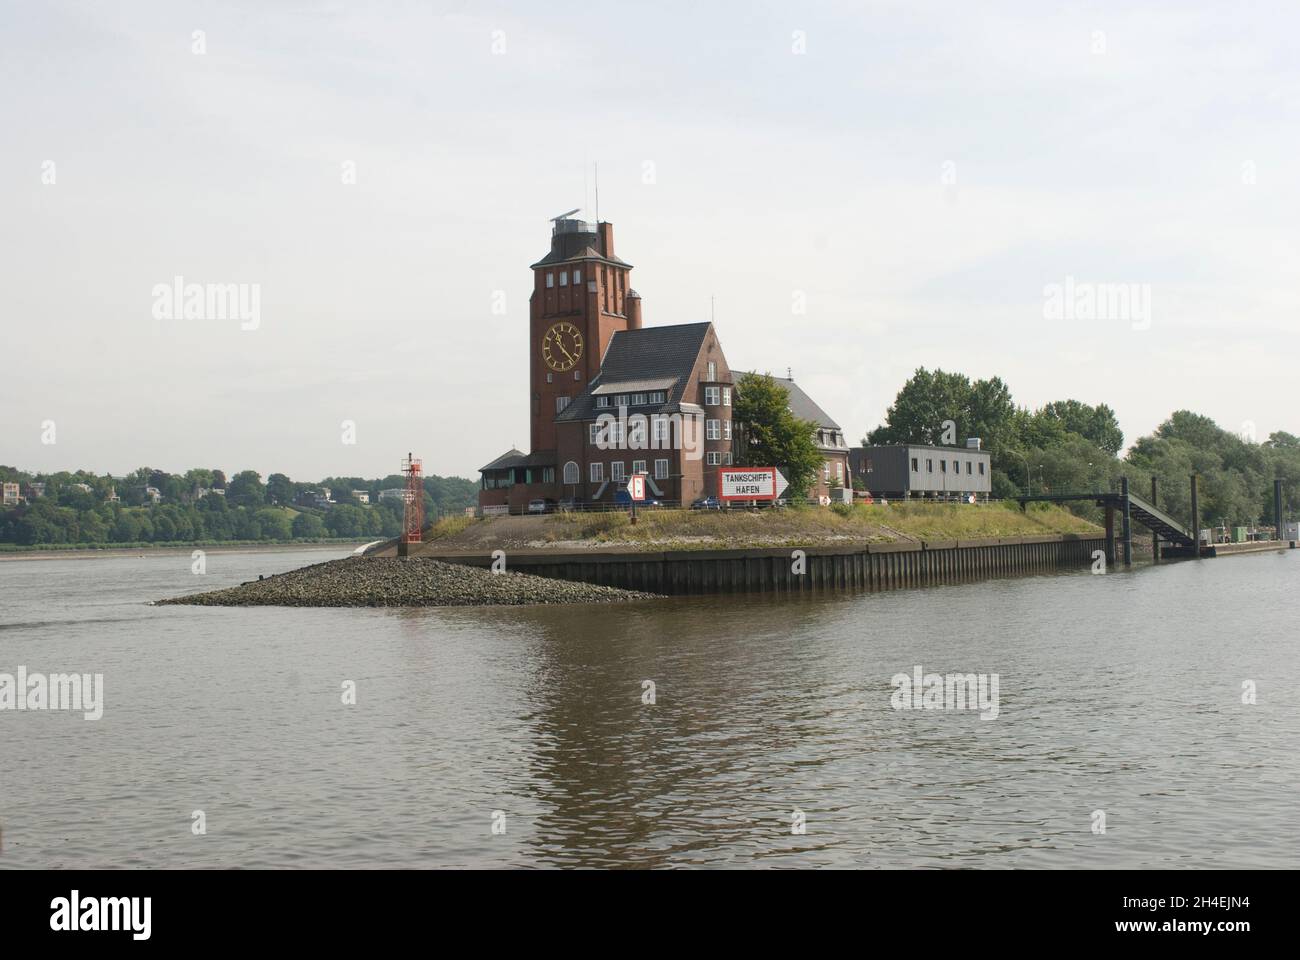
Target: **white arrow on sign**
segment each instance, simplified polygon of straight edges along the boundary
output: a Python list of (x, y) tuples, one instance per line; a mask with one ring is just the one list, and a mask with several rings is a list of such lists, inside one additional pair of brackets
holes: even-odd
[(778, 469), (775, 478), (776, 482), (775, 497), (779, 498), (788, 486), (788, 481)]

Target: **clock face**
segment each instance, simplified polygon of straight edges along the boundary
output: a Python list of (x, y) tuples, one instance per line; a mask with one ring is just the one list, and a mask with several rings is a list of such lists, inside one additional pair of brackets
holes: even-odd
[(552, 325), (543, 336), (542, 355), (547, 367), (556, 372), (565, 372), (571, 370), (582, 357), (584, 344), (583, 337), (580, 331), (574, 324), (567, 322), (559, 322)]

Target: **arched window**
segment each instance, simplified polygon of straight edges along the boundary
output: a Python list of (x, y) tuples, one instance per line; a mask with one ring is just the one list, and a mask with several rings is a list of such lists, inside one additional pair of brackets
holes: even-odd
[(564, 465), (563, 472), (563, 484), (579, 484), (580, 476), (579, 468), (576, 462), (570, 461)]

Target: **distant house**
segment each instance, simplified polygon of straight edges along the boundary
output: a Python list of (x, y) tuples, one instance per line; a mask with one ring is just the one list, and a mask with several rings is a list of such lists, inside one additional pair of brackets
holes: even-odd
[(160, 503), (162, 499), (162, 495), (160, 490), (153, 486), (146, 486), (144, 489), (145, 498), (154, 504)]
[(370, 504), (370, 496), (368, 491), (362, 490), (351, 490), (351, 496), (361, 504)]
[(79, 490), (85, 493), (93, 492), (91, 486), (85, 483), (78, 482), (68, 485), (73, 489)]
[(104, 501), (111, 503), (116, 503), (120, 502), (120, 497), (116, 492), (116, 487), (110, 487)]
[(312, 505), (321, 509), (328, 509), (334, 502), (322, 494), (316, 494), (313, 498)]
[(2, 487), (3, 497), (3, 505), (8, 506), (18, 505), (22, 500), (20, 493), (20, 487), (18, 483), (4, 482)]
[(379, 491), (378, 498), (380, 501), (389, 500), (394, 500), (405, 501), (406, 497), (406, 492), (404, 488), (390, 488)]
[(46, 484), (43, 482), (33, 482), (28, 485), (28, 496), (33, 499), (43, 497), (46, 491)]

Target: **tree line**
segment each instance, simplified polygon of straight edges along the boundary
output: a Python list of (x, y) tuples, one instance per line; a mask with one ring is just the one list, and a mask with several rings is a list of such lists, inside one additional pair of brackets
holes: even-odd
[[(22, 546), (54, 544), (116, 545), (241, 541), (275, 541), (378, 538), (396, 537), (402, 531), (404, 504), (401, 499), (377, 500), (380, 490), (405, 487), (401, 474), (373, 479), (353, 477), (328, 478), (316, 483), (295, 482), (282, 472), (269, 475), (264, 483), (257, 471), (241, 471), (228, 478), (220, 469), (195, 468), (178, 475), (145, 466), (119, 479), (86, 471), (35, 474), (0, 465), (0, 482), (17, 483), (27, 502), (0, 508), (0, 544)], [(423, 478), (425, 517), (460, 511), (476, 502), (476, 484), (463, 478), (432, 476)], [(299, 500), (306, 494), (329, 486), (334, 503), (323, 509)], [(366, 491), (372, 503), (363, 505), (353, 491)], [(33, 496), (32, 484), (44, 484), (44, 496)], [(161, 500), (155, 502), (149, 487), (156, 489)]]
[(963, 374), (921, 368), (902, 386), (882, 425), (868, 433), (865, 444), (956, 442), (960, 446), (967, 437), (980, 437), (991, 456), (993, 497), (1013, 497), (1022, 493), (1111, 491), (1125, 475), (1135, 495), (1149, 497), (1151, 477), (1157, 480), (1161, 507), (1179, 519), (1190, 520), (1190, 476), (1196, 474), (1203, 525), (1271, 524), (1273, 516), (1273, 480), (1283, 479), (1284, 514), (1293, 519), (1300, 510), (1300, 439), (1288, 432), (1274, 432), (1263, 442), (1225, 430), (1208, 417), (1189, 411), (1176, 411), (1150, 435), (1137, 439), (1123, 456), (1124, 438), (1113, 410), (1105, 404), (1092, 405), (1073, 399), (1052, 402), (1033, 410), (1014, 404), (1009, 387), (998, 377), (973, 381)]

